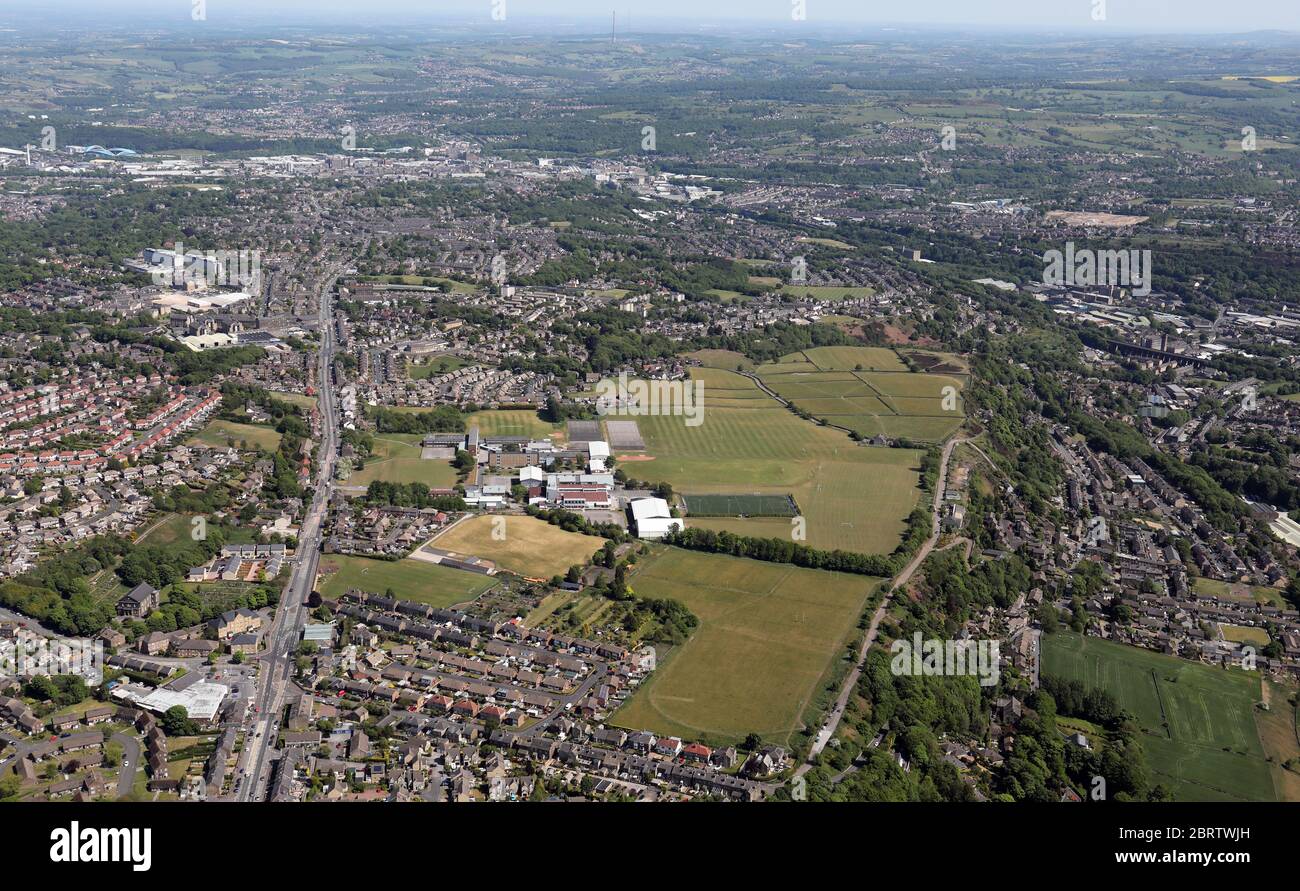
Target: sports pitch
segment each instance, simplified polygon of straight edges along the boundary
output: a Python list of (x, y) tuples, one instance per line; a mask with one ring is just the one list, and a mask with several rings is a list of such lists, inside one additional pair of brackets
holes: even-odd
[(767, 386), (806, 413), (869, 438), (879, 435), (923, 441), (941, 441), (956, 431), (964, 419), (963, 381), (956, 377), (909, 372), (894, 351), (881, 348), (847, 347), (823, 347), (784, 357), (780, 362), (760, 367), (757, 372)]
[(612, 718), (614, 724), (722, 744), (735, 742), (752, 731), (775, 743), (788, 744), (801, 727), (804, 714), (829, 679), (834, 662), (843, 655), (877, 579), (668, 548), (641, 563), (629, 582), (639, 597), (678, 599), (701, 620), (691, 639), (666, 656), (652, 676)]
[[(500, 568), (532, 578), (548, 579), (557, 574), (563, 575), (570, 566), (584, 564), (605, 543), (603, 538), (565, 531), (542, 520), (522, 515), (478, 515), (459, 522), (432, 541), (431, 547), (490, 560)], [(503, 535), (493, 534), (503, 528)]]
[(684, 495), (683, 499), (689, 516), (706, 517), (792, 517), (798, 514), (797, 506), (790, 495), (741, 494), (713, 494), (711, 495)]
[[(802, 419), (759, 390), (752, 380), (732, 372), (695, 368), (691, 376), (705, 381), (703, 422), (697, 427), (686, 426), (682, 417), (658, 415), (637, 418), (647, 449), (635, 459), (622, 456), (620, 466), (630, 477), (654, 483), (666, 480), (678, 491), (699, 495), (717, 494), (793, 496), (806, 520), (806, 543), (812, 547), (887, 554), (898, 545), (909, 513), (917, 505), (920, 453), (913, 450), (871, 448), (853, 443), (846, 434)], [(788, 520), (776, 532), (766, 517), (689, 521), (688, 525), (722, 528), (741, 534), (768, 537), (792, 534)]]
[(1069, 632), (1043, 636), (1043, 672), (1110, 690), (1124, 709), (1133, 714), (1143, 728), (1142, 744), (1155, 781), (1171, 789), (1177, 799), (1196, 801), (1274, 801), (1274, 787), (1256, 723), (1255, 705), (1261, 698), (1261, 676), (1242, 671), (1217, 668)]
[(319, 591), (327, 597), (337, 597), (353, 588), (381, 594), (391, 587), (398, 598), (444, 607), (475, 599), (495, 583), (490, 577), (410, 558), (394, 561), (375, 560), (363, 557), (323, 555), (319, 568), (323, 578)]
[(400, 483), (422, 482), (432, 488), (450, 488), (457, 482), (457, 473), (448, 460), (422, 459), (421, 434), (389, 434), (375, 435), (373, 452), (363, 468), (352, 473), (345, 483), (350, 486), (366, 486), (373, 481)]

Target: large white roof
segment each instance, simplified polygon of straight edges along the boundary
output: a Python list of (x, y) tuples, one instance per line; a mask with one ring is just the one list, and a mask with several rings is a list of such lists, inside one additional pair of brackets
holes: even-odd
[(666, 500), (655, 497), (646, 497), (632, 500), (630, 504), (633, 516), (639, 526), (644, 520), (655, 518), (671, 518), (671, 511)]

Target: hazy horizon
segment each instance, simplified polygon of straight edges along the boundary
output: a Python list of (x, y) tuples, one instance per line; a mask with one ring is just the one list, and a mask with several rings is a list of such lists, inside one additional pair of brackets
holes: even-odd
[[(1266, 30), (1300, 31), (1300, 4), (1291, 0), (1243, 0), (1227, 5), (1218, 0), (1105, 0), (1105, 20), (1094, 20), (1094, 4), (1103, 0), (999, 0), (975, 5), (965, 0), (915, 0), (904, 7), (857, 0), (801, 0), (806, 16), (799, 21), (792, 17), (793, 0), (714, 0), (707, 4), (683, 0), (439, 0), (375, 0), (363, 4), (346, 0), (207, 0), (204, 22), (193, 22), (191, 11), (197, 0), (124, 0), (109, 6), (88, 0), (48, 0), (35, 10), (30, 4), (0, 0), (0, 23), (37, 19), (50, 28), (85, 24), (89, 20), (155, 27), (187, 23), (237, 26), (263, 20), (302, 25), (351, 23), (368, 28), (401, 21), (469, 26), (479, 25), (542, 24), (579, 31), (601, 31), (616, 12), (622, 29), (656, 31), (685, 27), (704, 30), (709, 24), (809, 30), (845, 23), (863, 28), (879, 27), (1075, 31), (1104, 36), (1108, 29), (1125, 32), (1235, 34)], [(505, 10), (504, 22), (492, 15), (502, 2)]]

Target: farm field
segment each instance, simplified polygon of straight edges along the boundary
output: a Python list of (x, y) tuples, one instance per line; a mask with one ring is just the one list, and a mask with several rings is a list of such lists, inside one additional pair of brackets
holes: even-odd
[(784, 357), (780, 362), (761, 366), (757, 371), (764, 383), (780, 396), (811, 415), (869, 438), (879, 435), (922, 441), (941, 441), (956, 431), (964, 418), (963, 381), (957, 377), (908, 372), (896, 353), (884, 348), (823, 347)]
[(323, 579), (319, 589), (324, 596), (336, 597), (353, 588), (382, 594), (391, 587), (399, 598), (444, 607), (474, 599), (496, 583), (490, 577), (410, 558), (394, 561), (375, 560), (364, 557), (325, 555), (321, 557), (320, 570)]
[(1256, 720), (1255, 705), (1261, 698), (1260, 676), (1217, 668), (1072, 633), (1057, 633), (1043, 637), (1043, 671), (1111, 691), (1126, 710), (1133, 714), (1143, 728), (1142, 744), (1155, 779), (1172, 790), (1178, 800), (1275, 800), (1274, 788)]
[(374, 481), (401, 483), (421, 482), (433, 488), (449, 488), (457, 482), (457, 473), (449, 461), (422, 458), (420, 444), (423, 438), (420, 434), (390, 434), (375, 435), (373, 453), (363, 468), (351, 474), (345, 484), (352, 486), (365, 486)]
[(188, 440), (188, 444), (199, 444), (217, 448), (226, 447), (231, 439), (238, 448), (241, 442), (246, 441), (250, 448), (259, 448), (272, 453), (279, 447), (281, 435), (272, 428), (267, 426), (237, 423), (223, 420), (213, 420)]
[(704, 367), (725, 369), (732, 372), (738, 368), (748, 371), (752, 371), (754, 367), (753, 362), (741, 353), (726, 350), (708, 349), (702, 349), (685, 355), (689, 358), (697, 359)]
[(830, 669), (856, 631), (857, 621), (879, 580), (668, 548), (642, 562), (629, 581), (640, 597), (678, 599), (701, 620), (693, 636), (663, 659), (655, 673), (612, 718), (612, 723), (721, 744), (735, 742), (752, 731), (775, 743), (788, 745), (801, 726), (801, 716), (823, 685)]
[[(547, 579), (566, 572), (571, 565), (583, 564), (603, 545), (604, 539), (565, 531), (542, 520), (523, 515), (478, 515), (459, 522), (433, 540), (431, 547), (490, 560), (499, 567), (528, 577)], [(492, 538), (495, 524), (500, 518), (506, 521), (504, 541)]]
[[(630, 477), (655, 483), (667, 480), (677, 491), (693, 494), (739, 494), (792, 495), (806, 518), (807, 544), (817, 548), (850, 550), (865, 553), (888, 553), (898, 545), (909, 513), (917, 505), (920, 453), (912, 450), (870, 448), (854, 444), (844, 433), (801, 419), (760, 391), (752, 381), (738, 374), (712, 369), (692, 369), (692, 377), (706, 381), (703, 424), (688, 428), (680, 416), (645, 416), (637, 418), (649, 460), (623, 460), (621, 466)], [(732, 531), (768, 536), (770, 525), (759, 519), (723, 520)], [(718, 528), (711, 520), (689, 524)], [(785, 520), (780, 536), (789, 535), (790, 523)]]
[(811, 363), (823, 371), (853, 371), (859, 364), (866, 371), (892, 371), (907, 372), (907, 367), (893, 350), (881, 347), (830, 346), (813, 348), (796, 355), (796, 360), (802, 359)]

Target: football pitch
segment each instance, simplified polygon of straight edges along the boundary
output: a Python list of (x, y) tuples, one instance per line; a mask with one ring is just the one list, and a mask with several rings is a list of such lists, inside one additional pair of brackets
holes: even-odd
[(1109, 690), (1143, 727), (1142, 744), (1155, 781), (1171, 789), (1177, 799), (1193, 801), (1275, 801), (1274, 787), (1255, 718), (1255, 706), (1262, 696), (1260, 674), (1219, 668), (1077, 634), (1059, 633), (1043, 636), (1043, 672)]
[(690, 516), (711, 517), (793, 517), (799, 513), (793, 498), (787, 495), (739, 494), (683, 495), (687, 511)]

